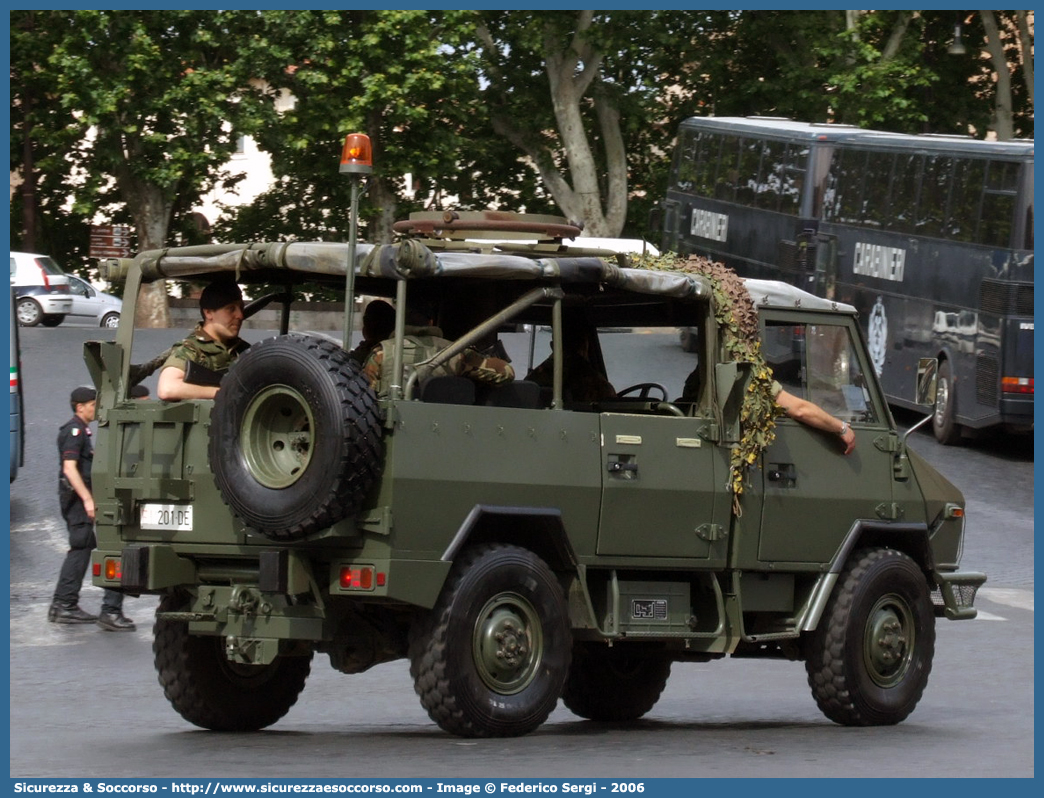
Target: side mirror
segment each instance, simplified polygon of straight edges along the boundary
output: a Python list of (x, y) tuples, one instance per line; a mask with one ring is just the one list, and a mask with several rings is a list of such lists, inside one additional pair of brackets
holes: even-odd
[(918, 363), (916, 394), (915, 402), (920, 405), (934, 406), (936, 401), (938, 377), (938, 360), (934, 358), (921, 358)]

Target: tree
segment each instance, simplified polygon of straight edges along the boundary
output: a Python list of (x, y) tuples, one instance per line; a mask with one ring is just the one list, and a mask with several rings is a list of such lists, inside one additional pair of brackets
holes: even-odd
[[(692, 69), (705, 77), (702, 108), (718, 115), (774, 115), (809, 121), (832, 121), (907, 133), (969, 133), (983, 138), (994, 125), (995, 102), (1012, 103), (1021, 135), (1032, 135), (1032, 95), (1023, 88), (1032, 84), (1032, 33), (1026, 12), (997, 12), (1004, 23), (991, 37), (984, 28), (993, 12), (971, 13), (944, 11), (889, 10), (885, 11), (736, 11), (730, 24), (719, 25), (714, 35), (704, 37), (705, 44)], [(950, 54), (956, 22), (962, 23), (965, 43), (991, 49), (992, 61), (977, 57), (975, 48), (966, 55)], [(1004, 81), (1011, 75), (1010, 93)]]
[[(459, 160), (466, 151), (464, 132), (473, 118), (477, 83), (473, 62), (465, 50), (472, 11), (330, 11), (260, 11), (262, 31), (272, 45), (259, 65), (259, 73), (270, 87), (292, 94), (293, 106), (283, 111), (275, 123), (257, 132), (258, 145), (271, 154), (276, 183), (250, 206), (221, 221), (222, 231), (232, 237), (261, 232), (278, 236), (304, 236), (323, 239), (346, 238), (350, 182), (338, 172), (338, 157), (345, 134), (358, 131), (369, 135), (374, 149), (374, 169), (362, 214), (369, 224), (370, 240), (390, 240), (392, 223), (401, 212), (416, 209), (422, 196), (454, 184), (453, 176), (460, 172)], [(412, 186), (404, 185), (405, 175), (411, 175)]]
[(598, 236), (618, 236), (625, 226), (630, 195), (629, 168), (642, 163), (648, 154), (635, 148), (647, 139), (647, 131), (661, 122), (667, 104), (661, 90), (679, 74), (669, 65), (678, 63), (678, 51), (671, 48), (670, 36), (680, 15), (672, 12), (497, 12), (482, 13), (477, 30), (481, 47), (485, 105), (489, 109), (493, 129), (524, 153), (564, 216), (583, 222), (587, 233)]
[[(22, 109), (21, 134), (51, 156), (50, 162), (13, 160), (13, 167), (26, 166), (57, 182), (73, 201), (73, 211), (85, 218), (126, 209), (136, 228), (139, 250), (166, 246), (174, 209), (188, 207), (215, 184), (229, 181), (221, 169), (235, 149), (237, 136), (252, 132), (270, 115), (271, 96), (252, 83), (254, 53), (262, 44), (251, 37), (254, 12), (196, 11), (13, 11), (12, 16), (12, 71), (23, 79), (12, 87), (13, 103)], [(151, 285), (138, 304), (138, 324), (167, 327), (169, 320), (164, 284)], [(46, 123), (57, 118), (66, 123), (59, 128)]]
[(990, 79), (981, 81), (993, 87), (994, 110), (993, 121), (998, 140), (1008, 140), (1018, 135), (1033, 137), (1033, 38), (1028, 11), (997, 11), (985, 10), (978, 12), (984, 35), (984, 46), (989, 55)]

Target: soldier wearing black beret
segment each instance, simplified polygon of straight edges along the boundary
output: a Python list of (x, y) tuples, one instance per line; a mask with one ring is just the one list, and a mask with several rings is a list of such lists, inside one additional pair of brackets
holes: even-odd
[(202, 319), (190, 335), (173, 348), (163, 364), (156, 393), (161, 400), (214, 399), (221, 378), (235, 360), (250, 344), (238, 337), (245, 318), (242, 291), (232, 279), (221, 278), (208, 285), (201, 294), (199, 302)]

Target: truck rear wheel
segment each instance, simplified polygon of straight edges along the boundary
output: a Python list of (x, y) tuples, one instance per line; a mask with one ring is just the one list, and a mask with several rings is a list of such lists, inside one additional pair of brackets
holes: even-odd
[[(154, 627), (154, 661), (165, 696), (181, 716), (195, 725), (215, 731), (253, 731), (272, 725), (286, 714), (296, 701), (310, 672), (312, 653), (305, 656), (280, 657), (268, 665), (243, 665), (231, 662), (225, 656), (222, 637), (190, 635), (187, 623), (157, 617)], [(168, 595), (160, 603), (158, 613), (179, 610), (180, 600)]]
[(209, 456), (215, 480), (223, 499), (238, 517), (265, 536), (278, 541), (297, 540), (345, 518), (360, 507), (381, 468), (381, 431), (376, 398), (356, 365), (339, 345), (316, 337), (291, 334), (261, 341), (242, 355), (224, 379), (211, 414)]
[(854, 726), (889, 725), (901, 722), (912, 712), (923, 694), (932, 666), (935, 636), (934, 613), (925, 577), (916, 563), (907, 554), (891, 549), (874, 548), (855, 552), (845, 567), (819, 625), (810, 642), (806, 664), (808, 680), (818, 706), (828, 718), (840, 724)]
[(430, 717), (444, 730), (464, 737), (499, 737), (524, 735), (540, 726), (555, 707), (569, 668), (571, 637), (566, 600), (555, 575), (539, 557), (525, 549), (506, 545), (486, 545), (469, 550), (457, 561), (435, 607), (411, 629), (409, 654), (415, 689)]
[(637, 720), (651, 710), (664, 690), (671, 671), (671, 661), (659, 653), (651, 653), (625, 644), (612, 647), (602, 644), (579, 643), (574, 647), (572, 663), (562, 697), (564, 703), (574, 714), (591, 720), (607, 722), (623, 722)]

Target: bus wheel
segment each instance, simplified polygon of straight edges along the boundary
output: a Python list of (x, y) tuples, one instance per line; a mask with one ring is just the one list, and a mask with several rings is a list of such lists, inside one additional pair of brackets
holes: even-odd
[(568, 674), (572, 642), (567, 601), (557, 578), (544, 561), (528, 550), (508, 545), (482, 545), (469, 550), (457, 560), (434, 609), (417, 620), (410, 634), (409, 659), (415, 689), (430, 717), (446, 732), (466, 737), (501, 737), (525, 735), (541, 725), (556, 705)]
[(935, 618), (927, 582), (919, 566), (907, 555), (894, 549), (872, 548), (854, 552), (845, 567), (807, 650), (806, 665), (809, 685), (819, 708), (832, 721), (847, 726), (873, 726), (898, 724), (912, 712), (923, 694), (932, 666), (935, 637)]
[(958, 443), (961, 438), (961, 429), (955, 420), (956, 412), (956, 398), (951, 370), (948, 361), (942, 360), (939, 365), (936, 400), (933, 413), (932, 424), (934, 435), (939, 442), (944, 445), (952, 445)]

